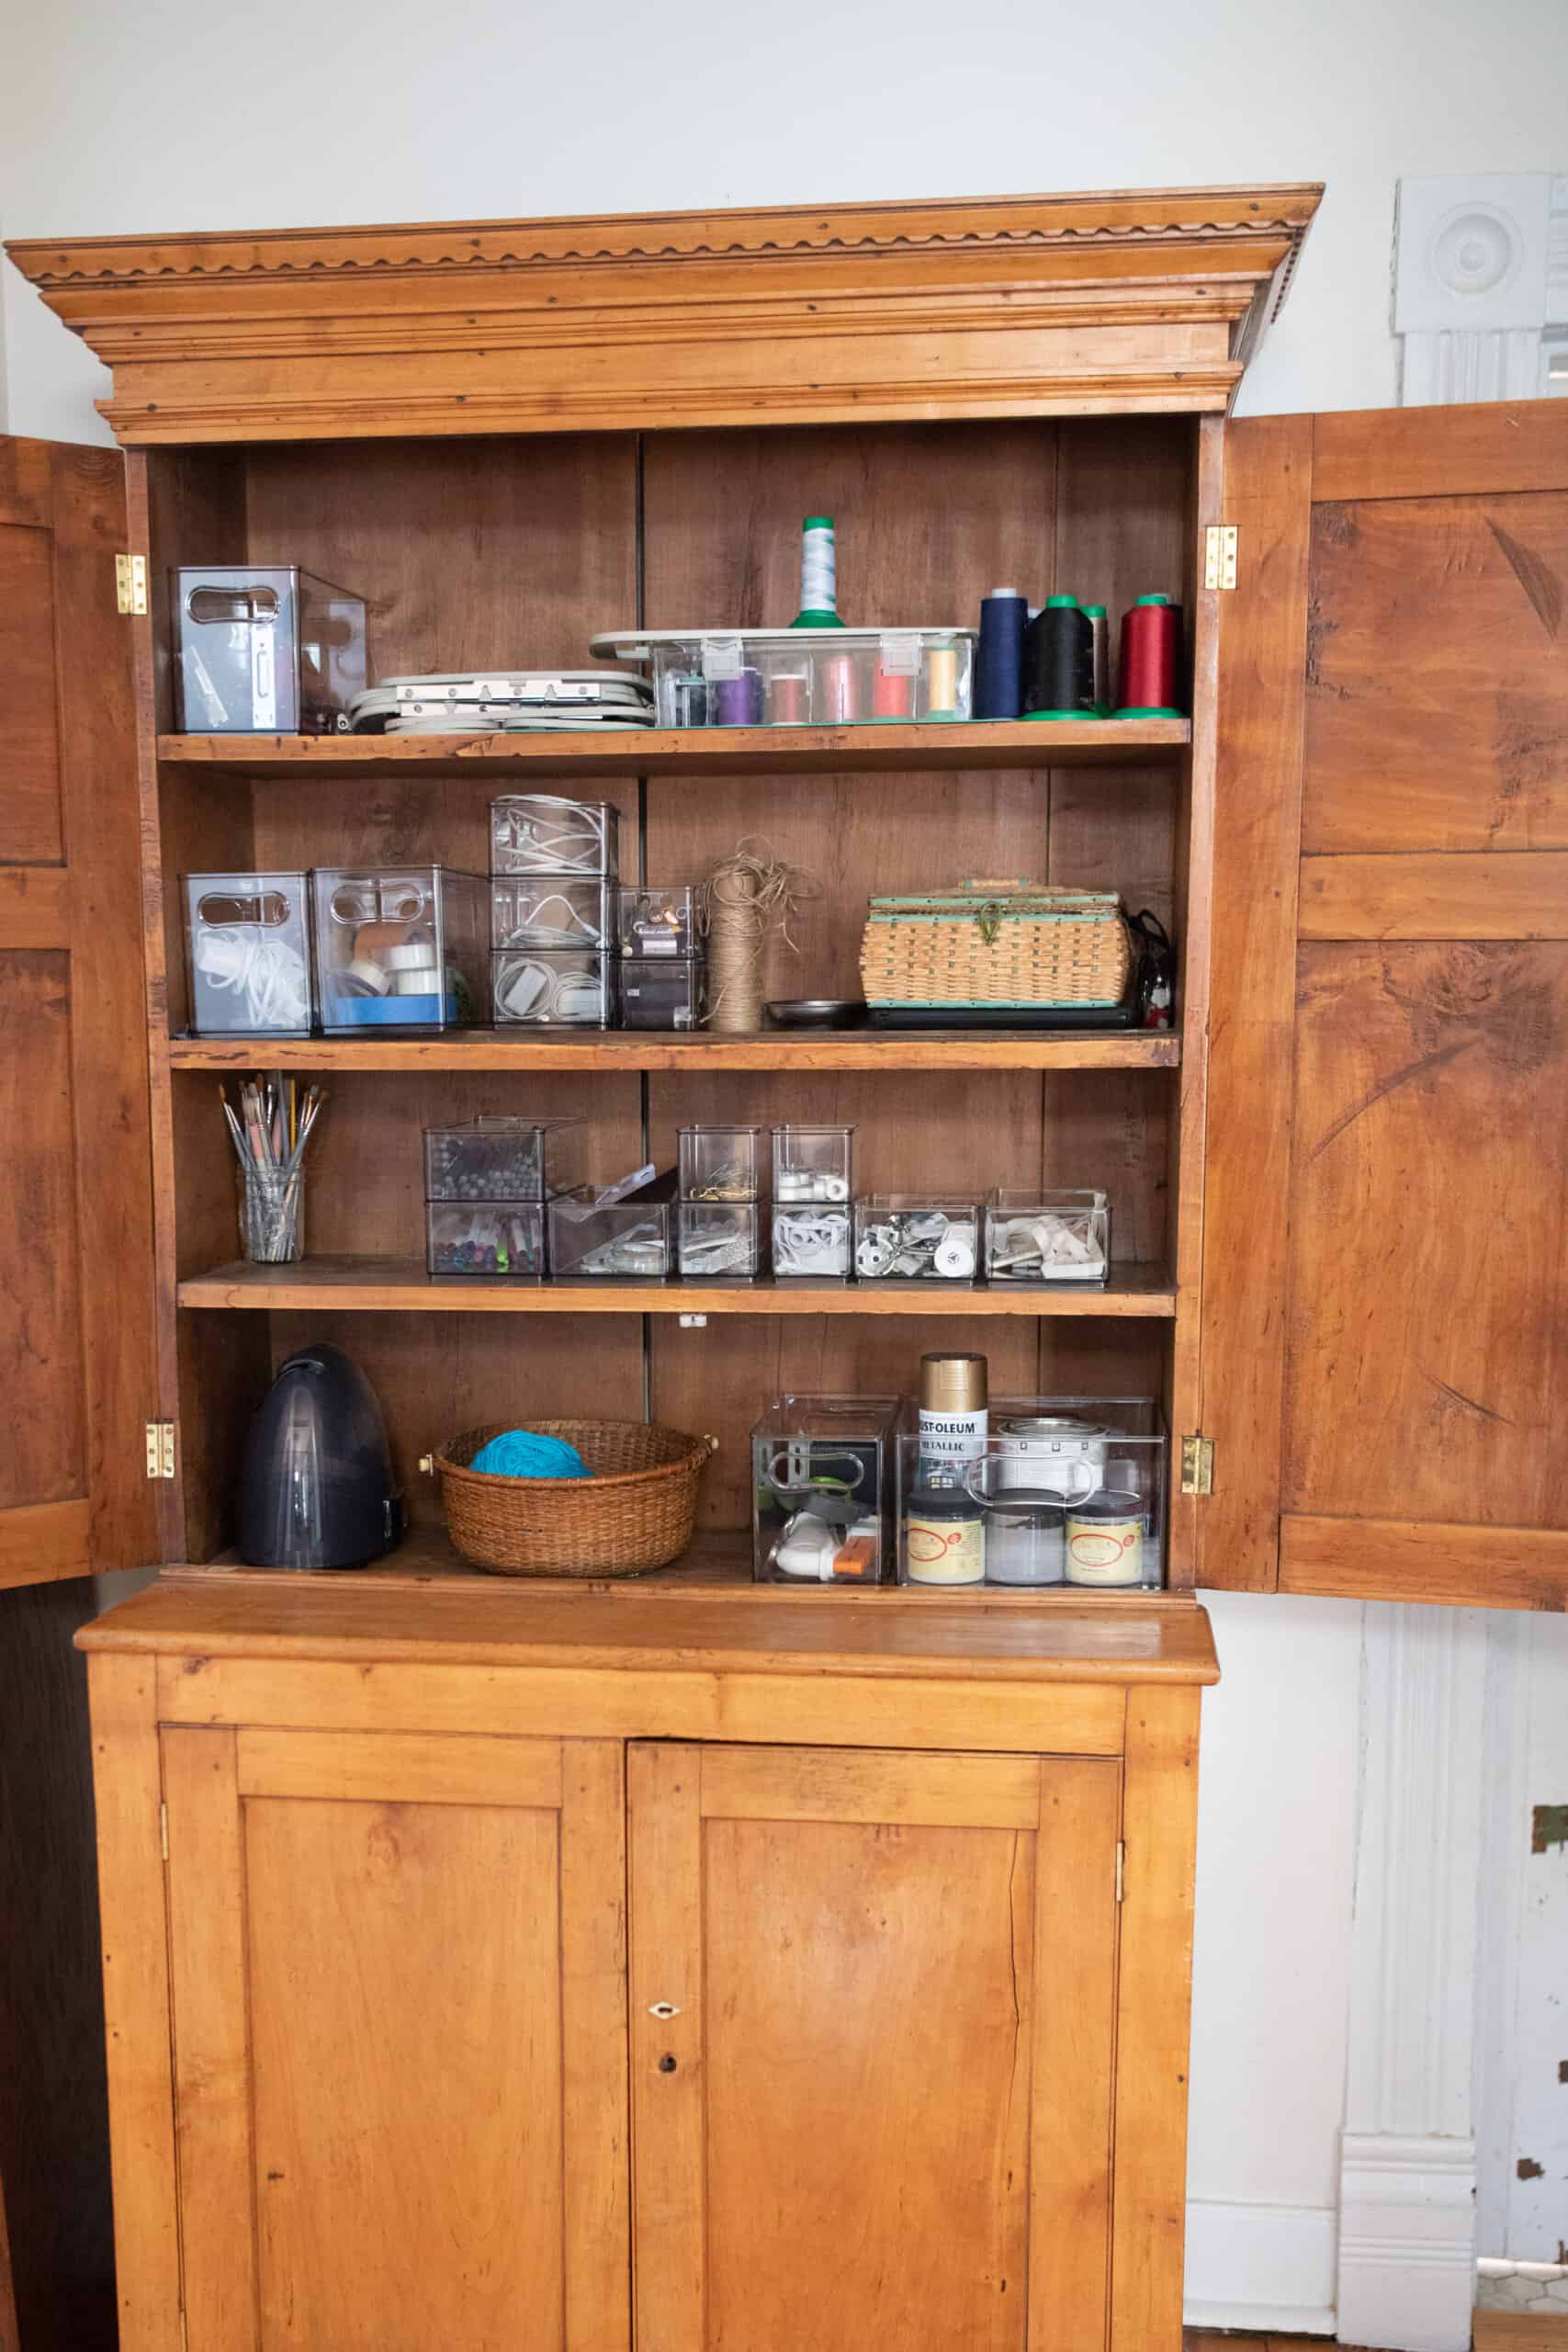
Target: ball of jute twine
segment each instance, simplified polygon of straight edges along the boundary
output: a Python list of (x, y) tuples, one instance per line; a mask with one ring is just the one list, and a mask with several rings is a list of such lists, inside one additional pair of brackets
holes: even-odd
[(763, 960), (769, 937), (775, 929), (793, 951), (796, 947), (788, 924), (801, 903), (820, 894), (818, 882), (800, 869), (774, 859), (767, 841), (749, 836), (710, 871), (698, 888), (698, 927), (708, 942), (709, 991), (708, 1028), (728, 1033), (757, 1030), (761, 1026), (763, 998)]

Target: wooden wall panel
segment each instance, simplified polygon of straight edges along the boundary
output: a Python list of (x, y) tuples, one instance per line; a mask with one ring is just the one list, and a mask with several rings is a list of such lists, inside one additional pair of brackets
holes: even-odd
[(62, 857), (62, 778), (57, 703), (59, 690), (53, 616), (54, 596), (51, 534), (45, 528), (18, 522), (0, 504), (0, 675), (6, 683), (6, 767), (4, 796), (0, 797), (0, 864), (58, 863)]
[(1568, 726), (1568, 673), (1562, 632), (1568, 618), (1568, 493), (1508, 497), (1454, 496), (1317, 504), (1314, 510), (1303, 846), (1307, 852), (1517, 850), (1568, 847), (1568, 776), (1561, 749)]
[(86, 1423), (70, 1050), (72, 1012), (68, 954), (0, 949), (0, 1001), (4, 1005), (5, 1050), (0, 1055), (0, 1133), (6, 1139), (6, 1183), (0, 1189), (0, 1359), (16, 1372), (7, 1414), (7, 1443), (0, 1451), (0, 1510), (66, 1500), (85, 1492)]
[(1284, 1508), (1297, 1511), (1545, 1527), (1568, 1522), (1568, 1453), (1560, 1442), (1561, 1402), (1568, 1374), (1568, 1163), (1561, 1109), (1568, 1052), (1568, 948), (1557, 945), (1314, 945), (1303, 951), (1292, 1209)]

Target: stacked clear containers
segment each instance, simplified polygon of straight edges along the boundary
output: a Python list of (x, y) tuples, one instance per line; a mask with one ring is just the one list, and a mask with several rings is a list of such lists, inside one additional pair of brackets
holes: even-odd
[(992, 1403), (988, 1434), (963, 1459), (924, 1453), (919, 1436), (907, 1430), (898, 1437), (898, 1580), (915, 1586), (1057, 1587), (1142, 1591), (1162, 1584), (1168, 1443), (1155, 1400), (1068, 1397)]
[(678, 1265), (682, 1280), (755, 1281), (760, 1269), (761, 1203), (765, 1194), (761, 1127), (695, 1125), (678, 1129)]
[(986, 1274), (990, 1283), (1016, 1283), (1037, 1286), (1059, 1283), (1104, 1284), (1109, 1273), (1111, 1214), (1108, 1193), (1100, 1190), (1054, 1191), (997, 1187), (989, 1195), (985, 1219)]
[(301, 873), (192, 874), (185, 877), (192, 1032), (198, 1035), (308, 1035), (312, 1019), (307, 876)]
[(604, 1029), (613, 1023), (615, 1004), (615, 886), (618, 869), (618, 812), (614, 805), (537, 795), (504, 797), (491, 803), (491, 998), (496, 1023)]
[(646, 662), (651, 671), (660, 727), (833, 726), (866, 722), (908, 723), (957, 721), (971, 717), (975, 631), (962, 628), (807, 628), (768, 630), (605, 633), (592, 639), (592, 652), (601, 659)]
[(773, 1405), (752, 1431), (753, 1566), (757, 1580), (782, 1583), (818, 1583), (863, 1590), (889, 1572), (894, 1555), (895, 1442), (901, 1409), (899, 1399), (882, 1397), (785, 1396)]
[(876, 1193), (854, 1203), (855, 1269), (860, 1281), (975, 1283), (978, 1267), (981, 1208), (976, 1199)]
[(172, 575), (178, 727), (185, 732), (333, 732), (367, 681), (366, 608), (363, 600), (296, 567), (218, 566), (177, 568)]
[(696, 893), (692, 884), (621, 886), (618, 895), (621, 1020), (626, 1029), (694, 1030), (701, 1026), (706, 1012), (706, 957), (697, 923)]
[(770, 1223), (773, 1273), (778, 1282), (847, 1282), (852, 1266), (852, 1126), (790, 1125), (773, 1128), (773, 1202)]
[(547, 1266), (546, 1210), (553, 1196), (576, 1182), (581, 1172), (585, 1127), (580, 1119), (536, 1121), (502, 1117), (480, 1117), (468, 1125), (424, 1130), (427, 1272), (433, 1276), (537, 1279)]
[(324, 1033), (354, 1035), (367, 1028), (434, 1029), (471, 1025), (483, 1017), (484, 885), (481, 877), (441, 865), (368, 869), (313, 869), (310, 877), (319, 1022)]
[(549, 1264), (555, 1280), (649, 1282), (668, 1278), (674, 1263), (676, 1175), (671, 1170), (629, 1192), (579, 1186), (548, 1203)]

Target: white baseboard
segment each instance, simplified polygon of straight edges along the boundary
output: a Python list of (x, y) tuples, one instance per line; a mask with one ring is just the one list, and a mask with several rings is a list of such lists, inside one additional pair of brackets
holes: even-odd
[(1340, 2229), (1337, 2305), (1340, 2333), (1354, 2344), (1396, 2347), (1396, 2352), (1468, 2352), (1474, 2287), (1475, 2147), (1472, 2140), (1434, 2135), (1342, 2133)]
[(1271, 2204), (1247, 2204), (1190, 2199), (1187, 2209), (1185, 2320), (1189, 2326), (1333, 2335), (1337, 2220), (1334, 2209)]

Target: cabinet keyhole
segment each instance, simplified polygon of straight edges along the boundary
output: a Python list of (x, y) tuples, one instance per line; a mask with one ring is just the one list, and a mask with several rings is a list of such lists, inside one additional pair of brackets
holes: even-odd
[(666, 2052), (659, 2060), (659, 2068), (661, 2073), (671, 2074), (677, 2070), (677, 2059), (673, 2054)]

